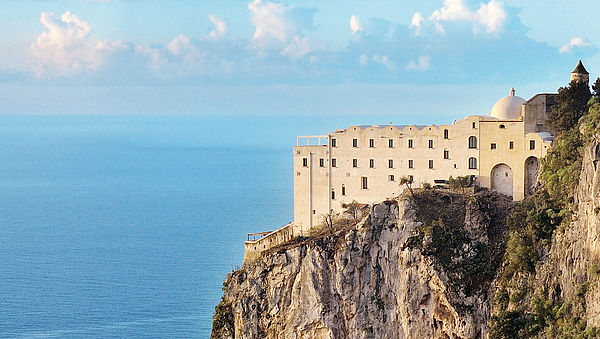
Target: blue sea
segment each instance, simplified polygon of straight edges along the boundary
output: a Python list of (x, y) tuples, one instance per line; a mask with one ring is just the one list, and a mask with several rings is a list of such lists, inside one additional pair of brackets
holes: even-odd
[(147, 116), (0, 116), (0, 337), (16, 338), (111, 337), (136, 338), (207, 338), (210, 334), (213, 312), (222, 295), (221, 286), (226, 274), (242, 264), (243, 244), (247, 233), (272, 230), (291, 221), (293, 213), (292, 188), (292, 150), (297, 134), (325, 133), (361, 120), (356, 117), (308, 117), (167, 115)]

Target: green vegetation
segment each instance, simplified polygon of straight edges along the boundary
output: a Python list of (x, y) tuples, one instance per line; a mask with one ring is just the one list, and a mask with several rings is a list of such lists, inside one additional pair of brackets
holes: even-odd
[[(600, 132), (600, 105), (599, 101), (600, 79), (593, 86), (595, 97), (590, 100), (591, 94), (585, 83), (573, 82), (567, 87), (560, 88), (555, 108), (549, 116), (548, 124), (556, 137), (552, 148), (542, 162), (542, 171), (540, 175), (543, 185), (531, 196), (516, 205), (507, 221), (508, 231), (504, 264), (499, 276), (490, 325), (490, 338), (517, 338), (528, 337), (551, 338), (596, 338), (600, 333), (597, 329), (588, 327), (584, 318), (587, 283), (578, 286), (573, 300), (561, 300), (560, 292), (536, 289), (534, 285), (536, 270), (549, 251), (553, 234), (556, 230), (564, 231), (571, 221), (571, 216), (575, 207), (575, 195), (581, 170), (584, 147), (593, 135)], [(600, 270), (593, 264), (588, 271), (590, 277), (595, 277)]]

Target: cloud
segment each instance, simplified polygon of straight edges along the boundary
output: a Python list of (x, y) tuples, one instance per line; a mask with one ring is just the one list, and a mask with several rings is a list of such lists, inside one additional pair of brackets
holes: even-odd
[(502, 3), (495, 0), (492, 0), (487, 3), (481, 3), (479, 9), (475, 10), (471, 10), (462, 0), (445, 0), (443, 7), (434, 11), (427, 19), (420, 13), (415, 13), (412, 18), (411, 25), (419, 33), (424, 23), (429, 23), (433, 25), (438, 32), (445, 32), (445, 23), (450, 22), (465, 22), (470, 23), (473, 27), (473, 32), (478, 33), (483, 27), (487, 33), (498, 33), (502, 28), (507, 18), (507, 14)]
[(569, 42), (565, 44), (559, 48), (559, 52), (562, 54), (572, 51), (574, 48), (579, 47), (591, 46), (592, 44), (583, 38), (581, 37), (572, 37)]
[(431, 57), (429, 56), (422, 56), (417, 59), (417, 63), (413, 60), (410, 61), (406, 67), (406, 70), (411, 71), (422, 71), (429, 70), (431, 67)]
[(38, 77), (46, 77), (72, 75), (85, 70), (95, 71), (99, 69), (111, 55), (120, 50), (126, 49), (127, 45), (119, 41), (110, 42), (106, 40), (96, 40), (89, 37), (91, 28), (88, 22), (67, 11), (58, 20), (53, 14), (44, 12), (41, 14), (40, 21), (46, 29), (30, 47), (31, 53), (36, 62), (35, 72)]
[(211, 14), (209, 15), (209, 19), (215, 26), (215, 27), (209, 34), (209, 38), (214, 40), (218, 40), (224, 37), (226, 33), (227, 29), (227, 23), (215, 15)]
[(363, 29), (362, 23), (359, 17), (354, 15), (352, 15), (350, 19), (350, 26), (352, 34), (356, 34), (357, 33)]
[(280, 55), (286, 56), (293, 60), (299, 59), (316, 50), (321, 49), (322, 44), (306, 37), (306, 32), (312, 30), (312, 21), (315, 11), (314, 9), (286, 6), (282, 4), (259, 0), (254, 0), (248, 4), (252, 22), (255, 28), (251, 43), (251, 46), (260, 51), (261, 55), (266, 56), (269, 50), (278, 50)]

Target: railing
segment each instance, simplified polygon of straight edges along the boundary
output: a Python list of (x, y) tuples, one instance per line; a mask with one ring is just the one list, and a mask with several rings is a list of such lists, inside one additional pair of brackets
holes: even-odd
[[(290, 223), (274, 231), (270, 232), (248, 233), (248, 239), (245, 243), (245, 249), (244, 262), (252, 261), (260, 256), (262, 252), (284, 243), (293, 239), (293, 224)], [(256, 239), (257, 235), (261, 238)]]
[[(313, 143), (312, 145), (323, 145), (327, 145), (328, 139), (328, 135), (310, 135), (306, 136), (297, 136), (297, 146), (306, 146), (311, 145), (311, 142), (312, 141), (317, 141), (317, 143), (315, 144)], [(301, 140), (303, 141), (301, 145)]]

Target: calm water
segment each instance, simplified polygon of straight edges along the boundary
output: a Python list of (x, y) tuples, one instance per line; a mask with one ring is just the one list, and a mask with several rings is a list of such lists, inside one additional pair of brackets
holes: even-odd
[(291, 147), (297, 126), (275, 129), (278, 120), (250, 125), (250, 116), (240, 120), (181, 116), (142, 117), (0, 116), (0, 337), (198, 337), (209, 337), (214, 307), (221, 297), (221, 284), (226, 273), (242, 261), (246, 232), (265, 231), (292, 219)]

